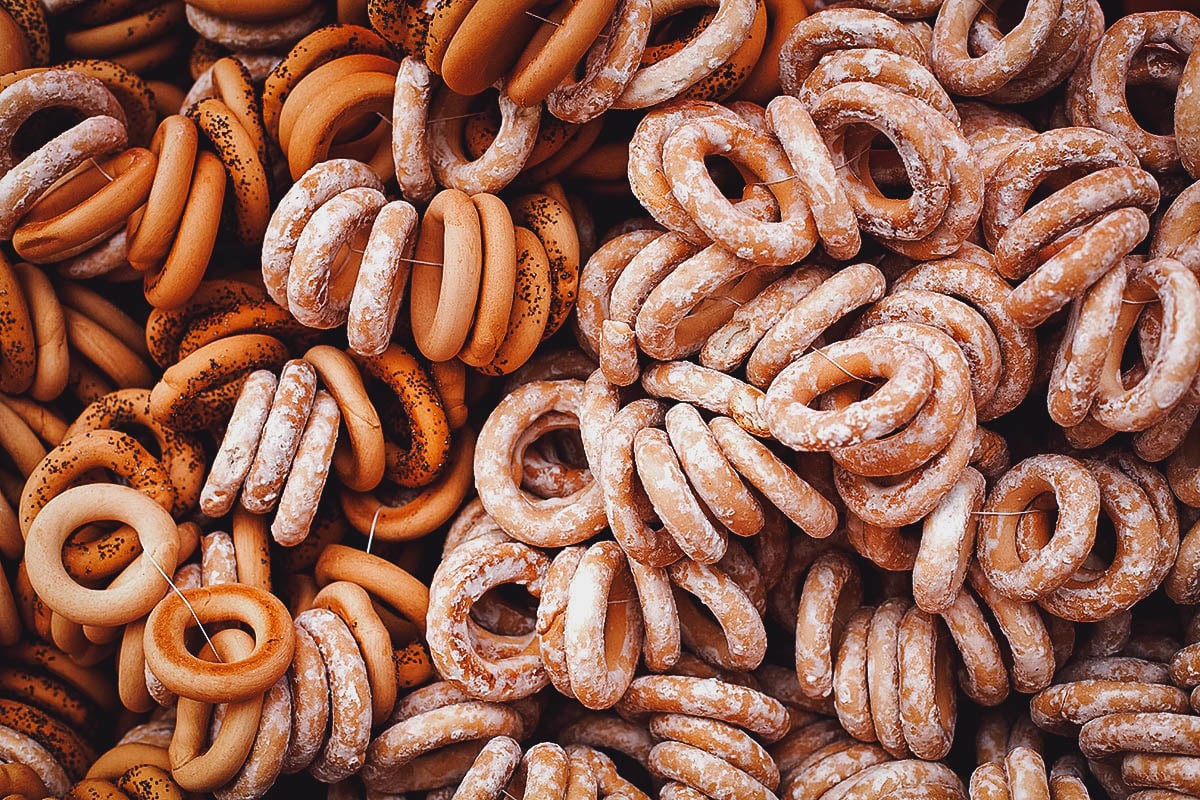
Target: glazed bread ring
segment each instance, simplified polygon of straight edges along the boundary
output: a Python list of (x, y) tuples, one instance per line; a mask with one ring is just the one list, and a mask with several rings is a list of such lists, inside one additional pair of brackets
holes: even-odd
[[(147, 664), (164, 686), (181, 696), (204, 702), (237, 701), (260, 695), (284, 674), (294, 652), (294, 632), (285, 607), (277, 598), (259, 589), (240, 584), (225, 585), (187, 590), (187, 604), (177, 593), (156, 605), (147, 622), (145, 651)], [(199, 616), (199, 624), (236, 620), (245, 621), (254, 631), (253, 647), (248, 655), (233, 662), (205, 663), (187, 651), (182, 635), (193, 621), (192, 612)]]

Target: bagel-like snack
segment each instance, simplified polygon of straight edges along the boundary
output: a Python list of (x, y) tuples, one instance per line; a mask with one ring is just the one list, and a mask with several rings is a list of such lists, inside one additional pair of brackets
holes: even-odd
[[(172, 574), (177, 566), (178, 546), (174, 520), (157, 502), (134, 489), (112, 485), (89, 485), (67, 489), (44, 506), (30, 527), (26, 547), (26, 562), (30, 581), (38, 595), (59, 613), (73, 621), (90, 625), (123, 625), (149, 613), (168, 590), (163, 573)], [(123, 575), (119, 585), (100, 590), (85, 588), (70, 578), (62, 564), (60, 550), (68, 536), (80, 525), (99, 519), (116, 519), (135, 527), (144, 550)]]
[[(180, 696), (208, 703), (243, 700), (262, 694), (284, 674), (294, 652), (294, 632), (286, 607), (270, 593), (241, 583), (186, 590), (187, 604), (175, 593), (155, 606), (147, 622), (145, 648), (147, 665), (165, 686)], [(247, 657), (232, 662), (205, 662), (188, 652), (183, 634), (196, 623), (192, 616), (193, 610), (203, 624), (235, 620), (246, 623), (254, 632), (253, 650)]]
[(472, 468), (475, 449), (475, 434), (465, 426), (457, 431), (448, 454), (446, 465), (432, 482), (414, 496), (396, 505), (383, 502), (372, 493), (355, 492), (343, 487), (339, 496), (340, 506), (351, 526), (365, 536), (372, 535), (381, 540), (400, 541), (418, 538), (435, 530), (453, 516), (471, 489), (473, 482)]
[(271, 216), (268, 181), (265, 168), (258, 155), (259, 149), (253, 139), (224, 102), (215, 98), (207, 98), (190, 107), (186, 113), (196, 124), (199, 131), (213, 146), (226, 170), (233, 193), (238, 239), (249, 247), (261, 244)]
[(321, 382), (337, 402), (347, 433), (347, 440), (334, 450), (333, 466), (342, 483), (354, 491), (369, 491), (379, 484), (385, 472), (385, 446), (382, 428), (377, 411), (367, 395), (362, 377), (352, 359), (345, 353), (329, 346), (319, 345), (305, 352), (304, 359), (313, 365)]
[(433, 483), (447, 460), (451, 443), (446, 412), (432, 380), (417, 360), (400, 346), (393, 343), (380, 355), (367, 357), (351, 355), (364, 373), (383, 383), (388, 390), (394, 393), (406, 417), (394, 423), (408, 443), (406, 447), (385, 441), (385, 474), (388, 479), (405, 486), (419, 487)]
[(151, 414), (161, 422), (177, 429), (199, 430), (226, 419), (236, 401), (237, 392), (245, 376), (256, 369), (280, 369), (287, 358), (287, 347), (275, 337), (258, 334), (239, 334), (215, 341), (198, 349), (167, 369), (151, 392)]

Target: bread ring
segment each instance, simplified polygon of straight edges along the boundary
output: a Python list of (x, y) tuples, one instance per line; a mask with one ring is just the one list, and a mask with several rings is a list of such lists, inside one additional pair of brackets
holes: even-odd
[(347, 625), (365, 664), (370, 690), (371, 720), (385, 719), (395, 703), (397, 690), (394, 658), (390, 636), (365, 589), (350, 581), (333, 581), (325, 584), (312, 600), (312, 607), (328, 609), (339, 616)]
[(477, 367), (484, 375), (501, 375), (511, 373), (529, 361), (548, 328), (549, 310), (553, 301), (550, 265), (545, 247), (537, 235), (527, 228), (518, 226), (514, 228), (516, 252), (514, 294), (505, 335), (490, 363)]
[(790, 724), (782, 703), (756, 690), (709, 678), (695, 678), (677, 675), (648, 675), (636, 678), (617, 706), (618, 710), (634, 715), (661, 713), (676, 713), (709, 718), (742, 728), (768, 742), (777, 741), (785, 734)]
[(501, 125), (493, 142), (479, 159), (470, 160), (461, 141), (465, 118), (470, 110), (471, 99), (444, 88), (433, 95), (426, 130), (431, 167), (438, 184), (470, 194), (499, 192), (512, 181), (524, 166), (536, 143), (540, 114), (540, 104), (530, 108), (521, 108), (502, 90), (499, 97)]
[(151, 413), (157, 419), (177, 429), (194, 430), (206, 427), (220, 419), (227, 419), (236, 399), (236, 390), (245, 374), (259, 368), (279, 369), (288, 356), (284, 344), (274, 337), (255, 334), (240, 334), (215, 341), (197, 350), (166, 370), (151, 394)]
[(312, 499), (321, 496), (328, 478), (337, 442), (338, 428), (341, 416), (336, 400), (325, 390), (317, 390), (312, 407), (288, 469), (287, 477), (280, 492), (275, 516), (270, 528), (274, 540), (284, 546), (294, 546), (307, 537), (317, 509)]
[(541, 593), (540, 584), (550, 563), (539, 552), (517, 542), (499, 544), (481, 539), (458, 546), (442, 563), (430, 586), (428, 619), (437, 623), (428, 630), (430, 654), (439, 672), (466, 686), (472, 696), (498, 701), (523, 698), (543, 688), (548, 680), (538, 657), (536, 640), (529, 635), (513, 641), (513, 653), (494, 660), (471, 643), (472, 638), (466, 630), (469, 608), (488, 590), (503, 583), (519, 583), (535, 596)]
[(264, 166), (258, 157), (258, 149), (251, 135), (243, 128), (227, 105), (214, 97), (201, 101), (188, 109), (187, 114), (196, 124), (198, 129), (216, 149), (226, 170), (233, 190), (234, 206), (238, 237), (246, 246), (257, 246), (262, 242), (271, 216), (267, 178)]
[(836, 51), (866, 48), (886, 50), (911, 58), (924, 65), (928, 63), (928, 49), (914, 33), (902, 23), (886, 14), (871, 10), (856, 8), (839, 8), (829, 10), (821, 16), (811, 15), (795, 24), (787, 36), (779, 52), (779, 78), (784, 94), (798, 96), (803, 83), (825, 55)]
[(726, 0), (718, 4), (717, 14), (701, 34), (675, 53), (653, 64), (639, 68), (628, 81), (613, 107), (627, 109), (648, 107), (676, 96), (714, 71), (715, 67), (726, 62), (743, 42), (752, 27), (757, 9), (756, 3), (745, 0)]
[(1120, 92), (1127, 80), (1130, 62), (1134, 54), (1149, 43), (1168, 43), (1182, 53), (1189, 54), (1195, 48), (1200, 32), (1193, 17), (1178, 12), (1160, 11), (1129, 16), (1117, 21), (1101, 38), (1091, 57), (1082, 108), (1087, 118), (1076, 120), (1077, 124), (1090, 124), (1119, 138), (1133, 150), (1146, 168), (1159, 172), (1179, 167), (1179, 155), (1174, 136), (1149, 133), (1135, 120)]
[[(740, 257), (761, 264), (789, 264), (801, 260), (816, 244), (816, 230), (811, 225), (812, 213), (787, 179), (791, 174), (790, 165), (782, 149), (745, 123), (738, 124), (719, 116), (694, 119), (676, 129), (664, 141), (662, 154), (663, 168), (681, 204), (705, 233)], [(764, 184), (779, 203), (781, 222), (763, 222), (736, 211), (718, 190), (705, 169), (698, 168), (704, 158), (718, 152), (741, 164)]]
[(12, 233), (13, 248), (22, 259), (40, 264), (63, 260), (82, 252), (104, 237), (146, 200), (155, 167), (154, 155), (141, 148), (129, 148), (118, 155), (105, 159), (97, 169), (101, 176), (91, 183), (89, 173), (73, 176), (46, 193)]
[[(156, 606), (147, 623), (146, 646), (146, 663), (164, 685), (181, 696), (204, 702), (236, 701), (263, 694), (285, 672), (294, 648), (294, 633), (283, 604), (267, 592), (240, 584), (228, 584), (222, 586), (187, 590), (188, 606), (175, 593)], [(181, 637), (191, 624), (193, 610), (204, 624), (241, 619), (255, 631), (253, 652), (245, 658), (232, 662), (204, 663), (188, 652)]]
[[(413, 715), (387, 729), (371, 742), (362, 775), (365, 784), (375, 787), (409, 785), (415, 789), (432, 788), (421, 784), (437, 775), (438, 770), (417, 768), (424, 762), (417, 762), (411, 770), (406, 770), (407, 778), (403, 785), (391, 779), (397, 771), (419, 759), (437, 759), (441, 748), (461, 742), (472, 742), (497, 736), (519, 736), (522, 725), (519, 715), (507, 706), (494, 703), (470, 701), (457, 703)], [(469, 761), (458, 774), (464, 774), (475, 755), (471, 752)]]
[[(309, 768), (316, 777), (335, 782), (359, 770), (362, 766), (370, 736), (371, 714), (368, 676), (363, 659), (346, 624), (332, 611), (313, 608), (298, 615), (294, 624), (307, 632), (318, 648), (331, 694), (318, 700), (328, 709), (330, 724), (327, 739), (324, 725), (318, 735), (324, 739)], [(333, 702), (328, 698), (346, 696), (343, 702)]]
[(288, 97), (302, 78), (324, 64), (348, 54), (371, 54), (390, 57), (387, 45), (380, 36), (370, 29), (356, 25), (326, 25), (310, 33), (298, 42), (272, 70), (265, 80), (262, 93), (262, 112), (265, 129), (271, 138), (278, 139), (280, 115)]
[[(173, 520), (155, 501), (135, 490), (124, 487), (100, 485), (69, 489), (45, 505), (30, 527), (30, 535), (35, 537), (27, 542), (26, 553), (30, 581), (35, 591), (60, 613), (72, 620), (91, 625), (120, 625), (149, 613), (166, 590), (157, 567), (152, 567), (146, 562), (152, 562), (170, 575), (176, 567), (178, 544)], [(82, 587), (66, 574), (59, 552), (68, 535), (82, 522), (93, 521), (97, 516), (110, 515), (136, 528), (146, 550), (131, 566), (120, 586), (98, 591)], [(72, 510), (69, 506), (73, 500), (82, 502)]]
[(313, 215), (327, 202), (341, 192), (358, 187), (382, 190), (381, 182), (366, 165), (349, 159), (338, 159), (320, 163), (312, 168), (294, 183), (271, 215), (271, 219), (262, 243), (262, 260), (263, 280), (272, 299), (287, 309), (291, 265), (297, 245)]
[(205, 39), (213, 41), (234, 50), (248, 50), (253, 51), (275, 49), (292, 44), (318, 27), (325, 17), (325, 10), (318, 4), (312, 4), (295, 14), (282, 19), (273, 18), (268, 22), (244, 22), (216, 15), (191, 4), (186, 4), (187, 23)]
[(17, 0), (16, 2), (5, 2), (2, 7), (4, 39), (8, 47), (5, 51), (6, 59), (1, 68), (5, 73), (47, 63), (49, 54), (50, 41), (45, 9), (39, 4)]
[(467, 194), (448, 188), (435, 197), (422, 219), (416, 249), (412, 280), (411, 314), (414, 337), (423, 355), (435, 361), (450, 360), (461, 350), (470, 330), (482, 268), (482, 237), (478, 212)]

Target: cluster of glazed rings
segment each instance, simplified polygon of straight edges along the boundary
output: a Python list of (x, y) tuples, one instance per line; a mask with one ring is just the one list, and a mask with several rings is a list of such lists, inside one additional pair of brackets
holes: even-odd
[[(804, 13), (791, 3), (725, 0), (688, 21), (689, 29), (667, 32), (666, 20), (703, 4), (687, 2), (658, 5), (642, 0), (600, 0), (569, 9), (551, 9), (545, 16), (524, 5), (506, 6), (472, 0), (459, 0), (429, 11), (411, 2), (396, 10), (383, 3), (368, 3), (369, 20), (392, 45), (441, 79), (458, 96), (474, 96), (497, 84), (516, 107), (530, 108), (544, 103), (552, 116), (571, 123), (587, 123), (611, 108), (640, 110), (682, 95), (718, 100), (736, 92), (748, 98), (761, 99), (778, 87), (778, 54), (786, 33)], [(497, 48), (492, 42), (499, 35), (507, 44)]]
[[(39, 264), (54, 264), (66, 277), (143, 277), (146, 298), (153, 306), (171, 308), (185, 303), (202, 281), (216, 241), (228, 184), (240, 237), (244, 242), (260, 242), (269, 214), (265, 149), (256, 97), (247, 69), (236, 59), (223, 59), (214, 67), (211, 93), (188, 107), (187, 114), (166, 116), (155, 130), (154, 96), (146, 83), (120, 65), (102, 61), (69, 62), (56, 69), (35, 69), (20, 73), (3, 88), (8, 160), (2, 164), (6, 213), (0, 230), (21, 258)], [(12, 135), (36, 110), (66, 106), (87, 115), (85, 119), (18, 162), (12, 157)], [(200, 149), (202, 137), (216, 152)]]
[(314, 166), (295, 183), (274, 212), (263, 247), (263, 271), (268, 293), (303, 325), (317, 329), (345, 325), (351, 350), (365, 357), (377, 356), (387, 348), (407, 288), (413, 338), (422, 355), (436, 363), (457, 359), (487, 374), (507, 374), (526, 362), (538, 344), (559, 329), (574, 306), (579, 267), (579, 240), (568, 207), (550, 194), (526, 194), (507, 204), (495, 195), (446, 189), (435, 196), (421, 215), (406, 200), (386, 201), (380, 181), (365, 163), (346, 159), (333, 159)]
[[(433, 483), (445, 464), (450, 450), (450, 433), (445, 411), (432, 380), (412, 356), (395, 344), (374, 358), (352, 357), (332, 347), (323, 344), (310, 349), (303, 358), (287, 361), (278, 375), (265, 369), (250, 373), (244, 381), (199, 500), (201, 510), (210, 517), (223, 517), (240, 497), (240, 506), (255, 515), (276, 511), (271, 535), (284, 546), (296, 545), (306, 537), (317, 509), (311, 498), (321, 495), (332, 466), (346, 487), (362, 493), (375, 488), (384, 477), (403, 486), (420, 487)], [(404, 448), (385, 440), (381, 419), (364, 386), (364, 375), (382, 381), (395, 392), (408, 421)], [(339, 424), (345, 422), (348, 444), (337, 450)]]

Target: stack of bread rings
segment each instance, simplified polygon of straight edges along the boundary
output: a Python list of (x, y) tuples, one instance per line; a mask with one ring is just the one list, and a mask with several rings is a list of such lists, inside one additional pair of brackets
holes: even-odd
[(271, 0), (0, 0), (0, 797), (17, 800), (307, 796), (444, 800), (1179, 800), (1200, 796), (1200, 205), (1200, 17), (1169, 0), (1144, 0), (1121, 16), (1100, 0), (851, 0)]

